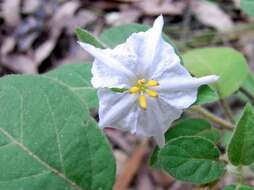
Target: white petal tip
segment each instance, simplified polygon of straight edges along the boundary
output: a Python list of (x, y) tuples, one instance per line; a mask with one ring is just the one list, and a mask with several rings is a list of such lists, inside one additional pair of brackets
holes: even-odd
[(94, 48), (92, 45), (78, 41), (77, 43), (84, 49), (87, 51), (88, 51), (92, 48)]
[(104, 129), (106, 127), (105, 123), (104, 123), (100, 120), (98, 124), (99, 128)]
[(215, 81), (219, 80), (219, 76), (215, 75), (209, 75), (211, 76), (207, 76), (207, 82), (210, 83), (217, 82)]
[(161, 148), (165, 146), (165, 139), (164, 135), (159, 135), (161, 136), (154, 136), (154, 139), (159, 147)]
[(164, 20), (162, 15), (161, 15), (157, 17), (154, 22), (153, 27), (158, 27), (162, 29), (164, 24)]
[(199, 78), (198, 78), (200, 85), (208, 84), (216, 82), (218, 79), (219, 81), (219, 76), (215, 75), (208, 75), (210, 76), (206, 76)]

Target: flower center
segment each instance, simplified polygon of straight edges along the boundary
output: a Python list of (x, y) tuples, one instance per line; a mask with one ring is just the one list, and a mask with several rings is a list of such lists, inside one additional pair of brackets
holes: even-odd
[(130, 93), (133, 94), (139, 94), (139, 104), (141, 108), (145, 110), (147, 107), (147, 102), (145, 94), (150, 95), (148, 96), (155, 98), (153, 97), (158, 97), (158, 93), (154, 90), (150, 89), (150, 87), (160, 86), (158, 82), (154, 80), (149, 80), (141, 79), (137, 81), (136, 85), (132, 86), (129, 90)]

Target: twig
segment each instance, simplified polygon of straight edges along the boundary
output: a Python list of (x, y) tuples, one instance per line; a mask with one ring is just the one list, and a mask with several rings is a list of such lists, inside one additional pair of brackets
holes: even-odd
[(226, 129), (231, 129), (235, 127), (229, 122), (220, 118), (212, 113), (205, 109), (200, 106), (192, 106), (190, 109), (190, 110), (195, 112), (207, 119), (216, 124)]
[(128, 188), (129, 184), (139, 168), (145, 155), (147, 147), (148, 141), (146, 138), (140, 145), (139, 144), (133, 153), (131, 157), (127, 162), (123, 171), (117, 179), (117, 180), (114, 186), (113, 190), (126, 190), (124, 189)]
[(188, 33), (190, 29), (191, 17), (192, 10), (191, 9), (191, 0), (187, 0), (186, 2), (186, 6), (184, 15), (183, 22), (181, 37), (180, 36), (182, 42), (183, 41), (187, 41), (190, 36), (189, 37)]
[[(177, 47), (182, 50), (187, 50), (191, 47), (203, 46), (208, 44), (212, 42), (215, 43), (220, 43), (224, 41), (222, 40), (233, 40), (237, 39), (244, 34), (248, 33), (249, 32), (253, 32), (254, 30), (254, 23), (252, 22), (253, 23), (243, 24), (239, 24), (235, 26), (233, 30), (227, 31), (223, 33), (218, 32), (214, 31), (203, 32), (200, 34), (192, 35), (190, 39), (190, 40), (182, 42), (180, 41), (174, 41)], [(167, 29), (167, 31), (172, 31), (172, 27), (169, 29), (171, 30)], [(177, 31), (177, 33), (181, 32), (183, 31)]]
[(239, 90), (251, 101), (254, 105), (254, 97), (248, 90), (243, 87), (239, 87), (241, 88)]
[(224, 112), (224, 114), (228, 119), (231, 123), (235, 123), (233, 115), (231, 110), (229, 106), (225, 100), (223, 99), (221, 99), (220, 98), (219, 103)]

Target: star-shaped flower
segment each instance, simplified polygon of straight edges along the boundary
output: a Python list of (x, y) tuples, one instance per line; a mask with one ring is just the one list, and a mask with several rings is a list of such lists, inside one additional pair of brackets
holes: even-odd
[[(85, 43), (79, 42), (82, 47), (95, 58), (92, 68), (93, 77), (91, 82), (94, 87), (98, 88), (99, 106), (99, 127), (113, 127), (125, 129), (142, 136), (153, 137), (161, 148), (165, 143), (164, 134), (170, 126), (172, 122), (180, 117), (183, 111), (195, 102), (197, 97), (197, 90), (199, 86), (214, 82), (219, 78), (214, 75), (198, 78), (192, 77), (188, 71), (181, 65), (180, 57), (176, 53), (173, 47), (162, 38), (163, 17), (159, 16), (155, 21), (152, 28), (144, 32), (134, 33), (129, 37), (125, 43), (119, 45), (113, 49), (99, 49)], [(116, 88), (127, 89), (122, 92), (116, 92), (111, 89)]]

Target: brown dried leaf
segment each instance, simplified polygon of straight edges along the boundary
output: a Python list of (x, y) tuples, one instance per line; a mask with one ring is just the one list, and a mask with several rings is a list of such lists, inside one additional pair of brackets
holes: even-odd
[(128, 142), (126, 137), (125, 137), (122, 135), (124, 134), (119, 131), (109, 130), (105, 130), (106, 133), (110, 140), (120, 148), (124, 151), (129, 154), (132, 152), (133, 148), (133, 146)]
[(250, 68), (251, 68), (253, 72), (254, 70), (254, 37), (253, 33), (245, 33), (245, 35), (242, 35), (240, 38), (239, 44), (240, 43), (242, 47), (242, 49), (241, 47), (243, 53), (247, 56), (249, 62)]
[(13, 50), (15, 46), (16, 42), (15, 43), (15, 38), (13, 37), (8, 37), (4, 38), (4, 39), (1, 46), (0, 53), (1, 51), (1, 56), (4, 56)]
[(29, 14), (33, 13), (40, 7), (41, 3), (41, 1), (39, 0), (23, 0), (22, 13)]
[(67, 26), (71, 19), (74, 15), (74, 14), (79, 7), (80, 5), (80, 3), (76, 1), (68, 1), (62, 5), (56, 12), (53, 17), (49, 25), (52, 30), (52, 36), (57, 37), (58, 37), (61, 32), (62, 29)]
[(106, 23), (112, 25), (116, 26), (121, 25), (132, 23), (136, 21), (141, 15), (141, 12), (138, 10), (132, 9), (128, 9), (120, 12), (113, 12), (106, 15)]
[(219, 31), (224, 32), (229, 30), (233, 28), (234, 26), (233, 22), (229, 16), (221, 9), (220, 8), (217, 4), (210, 2), (206, 0), (193, 0), (191, 6), (193, 12), (199, 21), (205, 25), (213, 27)]
[(30, 49), (33, 43), (39, 35), (39, 33), (32, 33), (28, 35), (27, 35), (22, 38), (18, 40), (18, 50), (22, 51), (26, 51)]
[(66, 28), (67, 26), (67, 31), (69, 34), (73, 34), (74, 33), (76, 28), (79, 27), (84, 27), (88, 24), (94, 21), (95, 21), (96, 17), (94, 13), (90, 11), (85, 10), (81, 10), (76, 14), (78, 15), (76, 15), (70, 19), (70, 22), (68, 22)]
[(128, 158), (127, 153), (126, 155), (123, 151), (119, 150), (114, 150), (113, 153), (116, 160), (116, 166), (117, 166), (116, 170), (116, 174), (118, 175), (123, 172), (124, 166)]
[(138, 180), (137, 189), (142, 190), (153, 190), (155, 189), (152, 183), (152, 181), (149, 176), (148, 173), (148, 171), (146, 170), (142, 172), (141, 173), (138, 177)]
[(195, 189), (194, 187), (193, 189), (194, 185), (187, 183), (183, 183), (179, 181), (175, 181), (175, 182), (170, 188), (170, 190), (190, 190)]
[(122, 3), (130, 3), (142, 1), (143, 0), (112, 0), (114, 1)]
[(152, 171), (152, 175), (154, 179), (156, 182), (157, 183), (164, 187), (168, 187), (174, 182), (174, 178), (168, 175), (163, 171), (155, 170), (156, 171)]
[(7, 25), (14, 26), (18, 25), (18, 24), (20, 21), (20, 14), (19, 16), (20, 10), (20, 0), (4, 0), (2, 4), (2, 15), (4, 19), (7, 24)]
[(4, 57), (1, 63), (6, 67), (14, 71), (19, 73), (32, 74), (36, 74), (37, 72), (37, 67), (34, 61), (29, 56), (20, 54), (11, 54), (8, 56)]
[(136, 5), (142, 10), (143, 10), (144, 14), (149, 15), (157, 15), (161, 14), (166, 15), (181, 15), (186, 5), (185, 4), (183, 1), (179, 2), (179, 1), (174, 2), (171, 0), (163, 0), (165, 1), (157, 0), (152, 0), (154, 1), (148, 0), (144, 0)]
[(233, 0), (234, 3), (236, 8), (240, 8), (240, 0)]
[(57, 39), (52, 38), (48, 40), (38, 47), (34, 52), (34, 59), (37, 65), (41, 65), (39, 64), (44, 61), (50, 54), (53, 50), (55, 46), (57, 41), (55, 40)]

